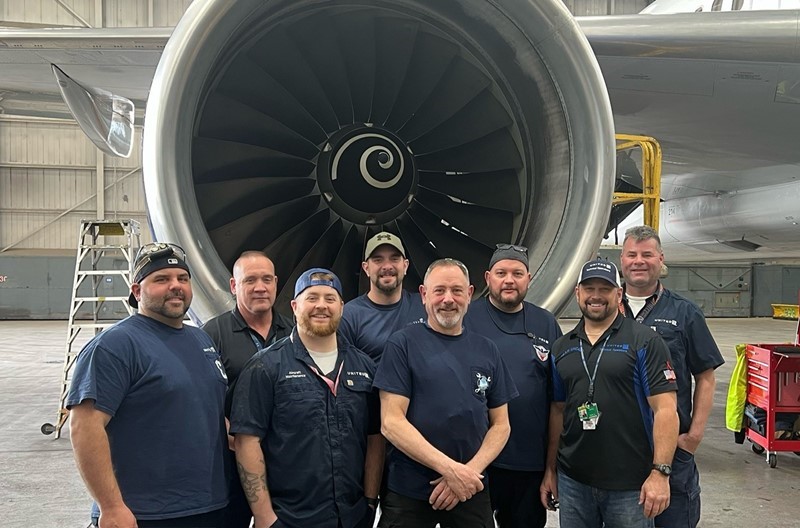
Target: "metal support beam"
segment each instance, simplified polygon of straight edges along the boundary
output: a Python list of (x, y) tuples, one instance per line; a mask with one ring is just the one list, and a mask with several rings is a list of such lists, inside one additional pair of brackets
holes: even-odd
[(105, 219), (105, 168), (104, 163), (105, 157), (103, 152), (96, 148), (96, 194), (97, 198), (96, 203), (96, 219)]
[(63, 8), (63, 9), (87, 28), (91, 28), (94, 27), (90, 24), (83, 18), (71, 7), (67, 5), (61, 0), (54, 0), (56, 4)]

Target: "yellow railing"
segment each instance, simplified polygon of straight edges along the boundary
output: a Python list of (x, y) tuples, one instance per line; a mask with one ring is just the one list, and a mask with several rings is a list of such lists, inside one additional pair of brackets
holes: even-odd
[(653, 137), (634, 135), (616, 134), (617, 143), (616, 147), (617, 151), (640, 148), (642, 156), (642, 193), (630, 193), (614, 192), (613, 199), (613, 205), (638, 201), (643, 201), (644, 213), (643, 223), (659, 230), (660, 196), (662, 154), (660, 144)]

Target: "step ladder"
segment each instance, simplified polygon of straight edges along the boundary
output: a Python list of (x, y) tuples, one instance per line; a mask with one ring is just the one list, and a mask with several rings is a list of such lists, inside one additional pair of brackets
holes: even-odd
[[(57, 419), (55, 424), (46, 423), (42, 425), (41, 432), (46, 435), (55, 433), (55, 438), (60, 438), (62, 428), (69, 416), (65, 404), (71, 377), (71, 371), (80, 350), (75, 341), (84, 329), (94, 335), (134, 312), (127, 302), (132, 280), (133, 262), (140, 243), (140, 226), (135, 219), (116, 220), (81, 220), (71, 304), (68, 319), (68, 325)], [(121, 288), (120, 281), (124, 284), (124, 295), (103, 295), (104, 289), (113, 288), (118, 293)]]

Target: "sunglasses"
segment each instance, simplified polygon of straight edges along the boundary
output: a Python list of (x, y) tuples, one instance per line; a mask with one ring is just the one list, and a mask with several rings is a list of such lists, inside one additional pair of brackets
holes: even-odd
[(147, 265), (154, 260), (173, 255), (186, 262), (186, 254), (184, 249), (175, 244), (159, 242), (154, 243), (150, 243), (140, 247), (134, 260), (135, 264), (134, 276)]
[(518, 245), (508, 244), (502, 243), (504, 244), (496, 244), (496, 250), (513, 250), (527, 255), (528, 251), (528, 247)]

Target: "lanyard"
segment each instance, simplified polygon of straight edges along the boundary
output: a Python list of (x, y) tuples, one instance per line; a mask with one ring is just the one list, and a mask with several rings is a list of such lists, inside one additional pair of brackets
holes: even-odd
[[(659, 286), (654, 294), (649, 297), (645, 305), (636, 316), (635, 320), (642, 325), (645, 319), (652, 311), (658, 301), (659, 301), (664, 289), (659, 281)], [(621, 313), (627, 317), (627, 311), (624, 304), (621, 303), (622, 306)]]
[(604, 341), (596, 361), (592, 375), (589, 371), (582, 344), (582, 340), (579, 340), (580, 350), (582, 362), (585, 371), (589, 380), (589, 386), (587, 396), (587, 402), (591, 403), (593, 402), (594, 386), (598, 368), (601, 359), (606, 345), (610, 337), (610, 333)]
[(336, 397), (340, 379), (340, 377), (343, 367), (344, 361), (342, 361), (338, 370), (336, 377), (335, 382), (330, 379), (326, 376), (320, 373), (320, 372), (315, 366), (309, 365), (309, 367), (319, 378), (323, 380), (331, 391), (334, 397)]
[(262, 345), (259, 339), (255, 334), (255, 331), (247, 327), (246, 331), (247, 331), (256, 348), (257, 352), (275, 343), (277, 339), (277, 333), (273, 334), (273, 338), (266, 346), (262, 346)]

